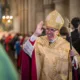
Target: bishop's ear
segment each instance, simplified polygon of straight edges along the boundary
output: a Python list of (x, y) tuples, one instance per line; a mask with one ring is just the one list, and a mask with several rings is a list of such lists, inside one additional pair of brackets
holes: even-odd
[(55, 31), (56, 35), (59, 35), (59, 31), (57, 30)]

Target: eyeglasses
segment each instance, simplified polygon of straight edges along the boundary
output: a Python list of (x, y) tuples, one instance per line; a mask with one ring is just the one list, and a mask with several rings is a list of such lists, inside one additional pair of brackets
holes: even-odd
[(55, 32), (57, 29), (50, 28), (46, 28), (46, 31), (51, 31)]

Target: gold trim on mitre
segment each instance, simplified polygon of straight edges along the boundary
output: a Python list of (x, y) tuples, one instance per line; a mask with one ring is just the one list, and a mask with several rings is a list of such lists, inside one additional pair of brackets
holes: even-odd
[(54, 28), (60, 30), (64, 23), (64, 21), (61, 15), (55, 10), (50, 13), (49, 14), (46, 18), (45, 22), (45, 26), (48, 28), (51, 28), (49, 27)]

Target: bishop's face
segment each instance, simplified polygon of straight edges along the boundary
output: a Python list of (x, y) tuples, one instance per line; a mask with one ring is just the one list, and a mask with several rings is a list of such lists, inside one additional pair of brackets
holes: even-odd
[(50, 28), (46, 28), (46, 34), (49, 40), (52, 40), (56, 38), (58, 34), (59, 33), (57, 29), (55, 29), (48, 27)]

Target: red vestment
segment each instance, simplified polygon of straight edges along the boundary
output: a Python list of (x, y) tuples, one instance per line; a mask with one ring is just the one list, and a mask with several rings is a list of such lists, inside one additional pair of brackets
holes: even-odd
[[(36, 65), (35, 54), (35, 50), (33, 50), (32, 54), (32, 58), (30, 58), (23, 50), (22, 53), (22, 60), (21, 73), (21, 80), (37, 80), (37, 76)], [(30, 41), (33, 46), (35, 42), (32, 42)]]

